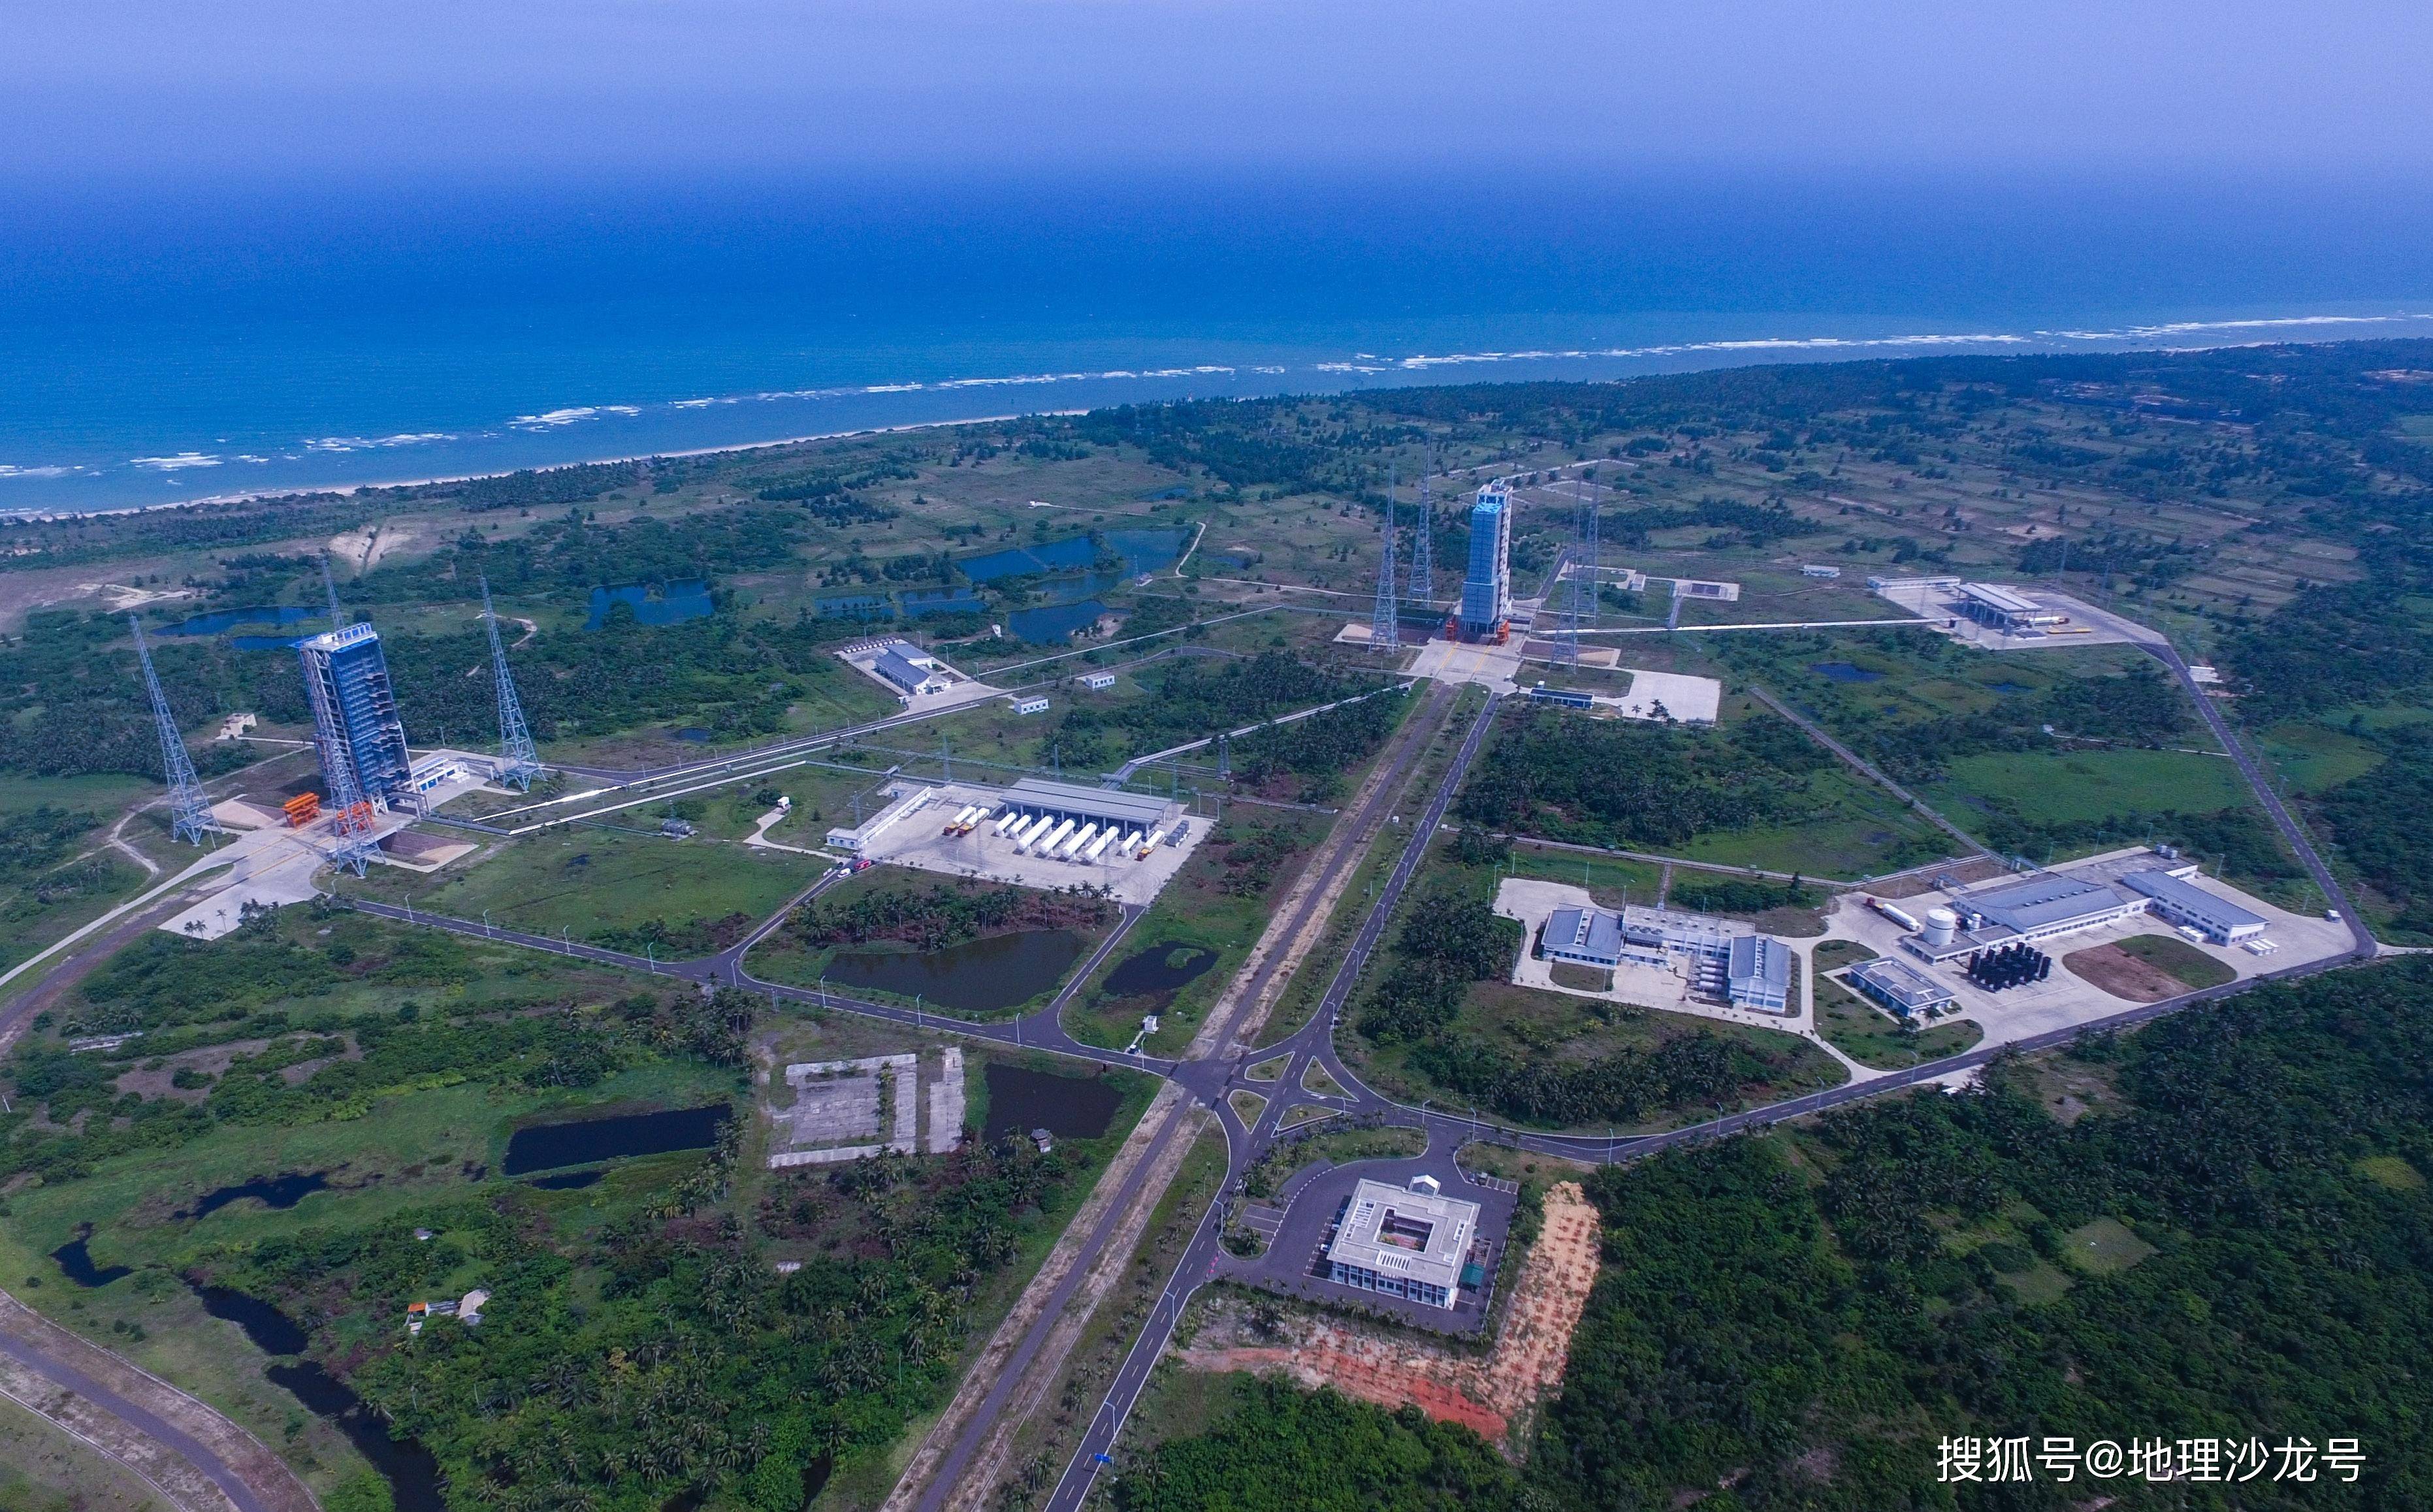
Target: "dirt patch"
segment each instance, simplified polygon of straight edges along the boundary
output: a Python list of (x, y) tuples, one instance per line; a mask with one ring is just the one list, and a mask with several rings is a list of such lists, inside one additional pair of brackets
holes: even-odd
[(1896, 901), (1937, 891), (1936, 878), (1948, 876), (1964, 883), (1982, 882), (2005, 875), (2007, 869), (1998, 860), (1984, 856), (1953, 860), (1874, 882), (1854, 891), (1863, 896), (1869, 895)]
[(1561, 1381), (1572, 1339), (1596, 1276), (1601, 1237), (1600, 1219), (1576, 1182), (1563, 1182), (1548, 1192), (1543, 1231), (1529, 1253), (1490, 1353), (1483, 1360), (1330, 1318), (1295, 1316), (1279, 1325), (1280, 1344), (1234, 1344), (1219, 1326), (1180, 1355), (1186, 1369), (1283, 1371), (1305, 1386), (1332, 1385), (1344, 1394), (1390, 1408), (1410, 1402), (1438, 1420), (1461, 1423), (1510, 1450), (1527, 1437), (1523, 1429), (1546, 1393)]
[(2064, 957), (2063, 964), (2069, 972), (2112, 996), (2137, 1003), (2149, 1003), (2180, 995), (2187, 990), (2183, 983), (2163, 971), (2121, 950), (2118, 944), (2108, 943), (2083, 949)]

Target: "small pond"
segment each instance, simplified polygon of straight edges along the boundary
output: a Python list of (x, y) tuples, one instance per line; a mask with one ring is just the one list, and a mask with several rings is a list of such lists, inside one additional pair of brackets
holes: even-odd
[[(179, 636), (212, 636), (223, 634), (239, 624), (265, 624), (284, 626), (320, 618), (325, 610), (303, 606), (269, 606), (265, 605), (217, 611), (194, 617), (175, 626), (167, 627), (162, 634)], [(242, 637), (247, 640), (268, 637)]]
[(931, 952), (854, 950), (836, 953), (824, 970), (828, 987), (841, 990), (873, 990), (924, 1001), (956, 1012), (981, 1013), (1012, 1007), (1054, 987), (1086, 949), (1084, 938), (1069, 930), (1035, 930), (989, 937)]
[(1024, 1133), (1043, 1128), (1058, 1138), (1097, 1138), (1106, 1133), (1121, 1098), (1116, 1087), (1107, 1079), (1061, 1076), (992, 1062), (984, 1072), (989, 1099), (985, 1137), (992, 1140), (1009, 1132)]
[(621, 603), (632, 608), (638, 623), (654, 626), (672, 624), (711, 615), (714, 611), (707, 581), (681, 581), (666, 583), (660, 595), (653, 596), (649, 584), (595, 587), (591, 591), (586, 628), (594, 631), (601, 627), (614, 604)]
[(1036, 644), (1052, 644), (1068, 638), (1077, 631), (1089, 627), (1107, 612), (1107, 606), (1097, 599), (1088, 599), (1074, 603), (1018, 610), (1009, 614), (1005, 622), (1009, 632), (1022, 639)]
[(733, 1110), (723, 1103), (689, 1109), (605, 1116), (529, 1126), (517, 1130), (509, 1139), (502, 1172), (508, 1177), (613, 1159), (711, 1147)]
[(1832, 682), (1850, 684), (1869, 683), (1882, 679), (1882, 673), (1862, 668), (1846, 661), (1830, 661), (1811, 664), (1811, 670)]
[(673, 738), (679, 740), (693, 743), (710, 743), (714, 738), (714, 733), (707, 728), (694, 726), (675, 727), (672, 732)]
[[(388, 1483), (397, 1512), (445, 1512), (439, 1468), (434, 1457), (417, 1441), (392, 1438), (383, 1423), (365, 1406), (355, 1392), (315, 1361), (290, 1358), (265, 1368), (264, 1374), (311, 1411), (332, 1422)], [(237, 1324), (258, 1350), (271, 1356), (299, 1356), (309, 1344), (308, 1333), (272, 1304), (244, 1293), (218, 1286), (191, 1287), (210, 1316)]]
[[(1087, 535), (1028, 547), (1006, 549), (960, 560), (956, 565), (973, 582), (988, 582), (1002, 577), (1066, 571), (1092, 566), (1099, 553)], [(1115, 529), (1099, 533), (1107, 552), (1121, 559), (1126, 576), (1160, 569), (1177, 560), (1188, 533), (1182, 529)]]
[(597, 1169), (587, 1169), (537, 1177), (527, 1183), (531, 1187), (543, 1190), (568, 1190), (587, 1187), (599, 1181), (604, 1173)]
[(1215, 963), (1217, 953), (1204, 946), (1170, 941), (1148, 945), (1121, 961), (1106, 978), (1102, 989), (1109, 994), (1118, 997), (1174, 992), (1207, 972)]
[(93, 1226), (87, 1224), (82, 1226), (76, 1239), (51, 1252), (51, 1256), (67, 1278), (76, 1285), (86, 1288), (105, 1286), (131, 1273), (130, 1267), (120, 1266), (95, 1267), (87, 1250)]
[(225, 1185), (203, 1195), (193, 1207), (178, 1216), (193, 1219), (201, 1218), (232, 1202), (248, 1198), (258, 1200), (271, 1210), (292, 1209), (304, 1197), (329, 1186), (325, 1173), (287, 1173), (268, 1178), (259, 1178), (241, 1183)]
[(2033, 691), (2031, 687), (2007, 681), (1985, 685), (1988, 689), (1998, 694), (2010, 695)]

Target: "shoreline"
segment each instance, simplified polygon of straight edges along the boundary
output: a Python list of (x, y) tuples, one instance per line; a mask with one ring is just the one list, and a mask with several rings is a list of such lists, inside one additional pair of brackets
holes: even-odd
[(202, 496), (113, 509), (26, 512), (12, 523), (29, 524), (109, 518), (159, 511), (330, 496), (348, 499), (370, 490), (434, 486), (511, 476), (524, 472), (541, 473), (580, 467), (605, 466), (665, 459), (733, 454), (828, 441), (966, 426), (996, 424), (1035, 416), (1066, 416), (1086, 414), (1086, 410), (1065, 409), (1018, 412), (949, 420), (913, 422), (899, 425), (869, 427), (733, 444), (571, 460), (538, 467), (388, 481), (374, 481), (322, 486), (294, 486)]

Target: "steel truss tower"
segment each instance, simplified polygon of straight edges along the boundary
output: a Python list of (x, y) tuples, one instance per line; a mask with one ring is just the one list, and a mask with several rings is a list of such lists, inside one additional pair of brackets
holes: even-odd
[[(316, 750), (323, 774), (330, 787), (328, 860), (363, 877), (377, 843), (373, 834), (378, 823), (377, 811), (362, 790), (336, 691), (327, 677), (316, 675), (309, 657), (305, 662), (307, 696), (314, 714)], [(320, 563), (333, 635), (345, 624), (327, 554)]]
[(1371, 649), (1399, 650), (1399, 620), (1394, 519), (1395, 495), (1400, 484), (1397, 476), (1389, 484), (1384, 509), (1382, 534), (1382, 557), (1375, 602), (1371, 616)]
[(1423, 461), (1420, 480), (1418, 512), (1409, 588), (1411, 598), (1424, 606), (1433, 594), (1432, 538), (1433, 533), (1433, 509), (1429, 489), (1430, 462)]
[(487, 633), (499, 714), (500, 738), (499, 761), (493, 772), (494, 780), (514, 783), (519, 790), (528, 791), (532, 782), (542, 771), (511, 674), (485, 574), (481, 579), (484, 618)]
[(149, 654), (148, 648), (136, 617), (129, 614), (129, 622), (161, 745), (165, 777), (168, 786), (172, 834), (177, 841), (201, 844), (206, 833), (224, 833), (224, 828), (211, 813), (211, 807), (185, 745), (178, 730)]
[(1566, 665), (1578, 666), (1581, 633), (1593, 624), (1597, 614), (1597, 597), (1599, 592), (1597, 522), (1592, 492), (1574, 506), (1574, 537), (1567, 571), (1566, 635), (1560, 651)]

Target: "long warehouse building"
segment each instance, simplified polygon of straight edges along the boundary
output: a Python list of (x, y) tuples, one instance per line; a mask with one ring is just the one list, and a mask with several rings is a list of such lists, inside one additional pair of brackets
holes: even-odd
[(1181, 803), (1158, 796), (1035, 778), (1023, 778), (1003, 790), (1002, 799), (1012, 811), (1022, 816), (1072, 822), (1075, 831), (1094, 825), (1102, 830), (1113, 828), (1148, 834), (1168, 827), (1183, 812)]

